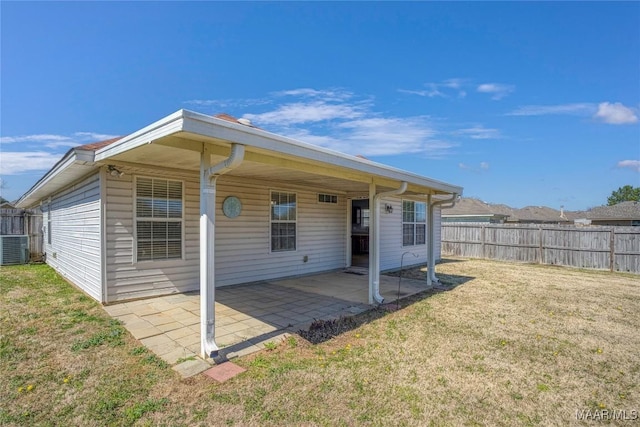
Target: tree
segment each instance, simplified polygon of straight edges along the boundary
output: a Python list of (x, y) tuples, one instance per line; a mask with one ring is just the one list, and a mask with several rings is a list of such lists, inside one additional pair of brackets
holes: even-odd
[(609, 206), (610, 206), (626, 201), (640, 201), (640, 187), (634, 187), (630, 185), (626, 185), (612, 192), (611, 196), (608, 197), (607, 201)]

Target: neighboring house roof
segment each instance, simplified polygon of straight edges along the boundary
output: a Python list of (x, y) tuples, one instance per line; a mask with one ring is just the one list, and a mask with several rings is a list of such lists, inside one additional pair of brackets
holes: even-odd
[(494, 204), (485, 202), (475, 198), (463, 198), (452, 208), (443, 210), (442, 217), (484, 217), (489, 216), (506, 218), (510, 222), (559, 222), (570, 221), (574, 218), (570, 218), (571, 212), (564, 212), (551, 208), (543, 206), (528, 206), (520, 209), (512, 208), (503, 204)]
[(506, 215), (493, 211), (490, 205), (476, 198), (462, 198), (452, 207), (443, 209), (442, 214), (443, 217), (477, 217), (496, 216), (505, 217)]
[(454, 185), (357, 157), (271, 133), (255, 127), (248, 121), (223, 114), (216, 117), (185, 110), (180, 110), (127, 136), (85, 145), (72, 149), (28, 191), (16, 202), (19, 207), (30, 207), (104, 165), (118, 162), (141, 163), (170, 168), (196, 170), (200, 167), (200, 155), (205, 144), (213, 148), (212, 157), (215, 161), (226, 159), (230, 145), (235, 143), (245, 145), (246, 154), (243, 166), (233, 171), (236, 175), (250, 178), (317, 186), (325, 186), (329, 183), (346, 188), (342, 191), (356, 191), (368, 194), (368, 187), (373, 176), (380, 191), (397, 189), (400, 182), (408, 182), (407, 195), (433, 195), (462, 194), (462, 187)]
[(524, 222), (530, 221), (541, 222), (558, 222), (569, 221), (565, 213), (558, 210), (544, 206), (529, 206), (515, 210), (515, 217)]
[(585, 217), (592, 220), (640, 220), (640, 202), (632, 201), (625, 201), (612, 206), (601, 206), (590, 209), (592, 210), (587, 211)]

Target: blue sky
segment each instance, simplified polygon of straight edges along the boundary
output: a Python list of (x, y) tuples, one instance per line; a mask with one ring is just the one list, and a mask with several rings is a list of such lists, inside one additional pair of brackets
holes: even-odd
[(3, 197), (13, 201), (31, 187), (71, 146), (131, 133), (181, 108), (207, 113), (223, 112), (250, 119), (263, 129), (370, 159), (465, 187), (465, 195), (517, 207), (535, 204), (578, 211), (605, 203), (612, 190), (627, 184), (640, 187), (640, 3), (539, 3), (358, 3), (79, 2), (1, 2), (1, 120), (0, 171)]

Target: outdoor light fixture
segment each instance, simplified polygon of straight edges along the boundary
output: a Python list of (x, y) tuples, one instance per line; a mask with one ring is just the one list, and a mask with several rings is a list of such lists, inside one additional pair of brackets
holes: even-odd
[(390, 204), (385, 204), (385, 211), (388, 215), (389, 214), (393, 213), (393, 206)]
[(108, 169), (107, 170), (111, 176), (117, 177), (119, 178), (123, 176), (124, 174), (125, 173), (116, 168), (116, 166), (112, 165), (108, 165)]

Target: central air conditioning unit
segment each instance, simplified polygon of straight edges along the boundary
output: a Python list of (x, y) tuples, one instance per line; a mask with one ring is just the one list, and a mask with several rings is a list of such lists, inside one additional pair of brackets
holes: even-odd
[(29, 236), (23, 235), (2, 235), (0, 238), (0, 265), (21, 264), (26, 264), (29, 260)]

